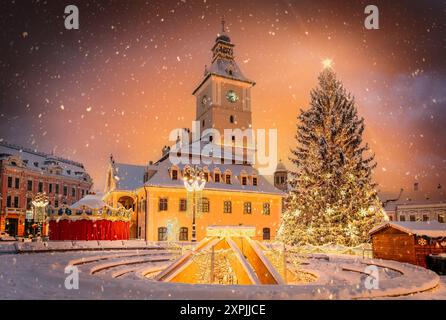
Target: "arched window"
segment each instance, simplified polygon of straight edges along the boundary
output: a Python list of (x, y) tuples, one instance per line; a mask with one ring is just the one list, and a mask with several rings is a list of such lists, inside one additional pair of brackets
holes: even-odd
[(266, 215), (270, 215), (270, 203), (264, 203), (263, 206), (263, 214)]
[(175, 166), (174, 165), (171, 169), (171, 179), (174, 180), (178, 180), (178, 168)]
[(240, 178), (240, 183), (243, 185), (248, 185), (248, 177), (245, 171), (243, 169), (240, 173), (239, 180)]
[(230, 201), (224, 201), (224, 213), (232, 213), (232, 202)]
[(227, 184), (231, 184), (231, 173), (230, 171), (226, 171), (225, 174), (225, 183)]
[(202, 198), (199, 204), (199, 211), (204, 213), (208, 213), (210, 210), (210, 202), (208, 198)]
[(205, 182), (209, 182), (209, 176), (210, 176), (208, 167), (206, 165), (203, 169), (203, 178), (207, 181)]
[(229, 119), (230, 123), (234, 123), (234, 116), (232, 115), (230, 115)]
[(263, 240), (270, 240), (270, 228), (263, 228)]
[(159, 227), (158, 230), (158, 241), (167, 241), (167, 228), (165, 227)]
[(219, 169), (217, 167), (214, 171), (214, 182), (216, 183), (220, 183), (221, 177), (221, 173)]
[(181, 241), (188, 241), (188, 228), (186, 227), (182, 227), (180, 228), (179, 239)]
[(167, 211), (168, 209), (168, 199), (166, 198), (160, 198), (159, 200), (158, 207), (158, 211)]

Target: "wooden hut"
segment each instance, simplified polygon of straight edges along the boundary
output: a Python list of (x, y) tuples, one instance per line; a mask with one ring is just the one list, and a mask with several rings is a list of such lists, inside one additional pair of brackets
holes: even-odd
[(435, 254), (446, 253), (446, 223), (433, 222), (387, 222), (372, 229), (369, 233), (372, 239), (372, 246), (374, 258), (400, 261), (426, 267), (426, 257), (430, 254)]

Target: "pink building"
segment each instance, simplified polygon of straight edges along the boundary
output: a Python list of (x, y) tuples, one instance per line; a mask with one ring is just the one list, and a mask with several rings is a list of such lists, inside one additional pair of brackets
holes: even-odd
[(48, 154), (6, 143), (0, 141), (0, 231), (4, 231), (13, 236), (24, 236), (34, 232), (35, 226), (32, 215), (32, 200), (37, 193), (42, 192), (46, 193), (49, 198), (49, 210), (54, 210), (65, 204), (70, 205), (84, 197), (91, 190), (92, 180), (81, 163), (76, 162)]

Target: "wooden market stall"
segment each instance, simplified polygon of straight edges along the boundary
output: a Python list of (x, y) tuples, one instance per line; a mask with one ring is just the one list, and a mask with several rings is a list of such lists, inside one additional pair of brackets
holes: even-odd
[(381, 225), (374, 228), (369, 233), (372, 240), (373, 257), (376, 258), (406, 262), (421, 266), (426, 267), (426, 257), (431, 254), (437, 254), (446, 253), (446, 223), (433, 222), (386, 222)]

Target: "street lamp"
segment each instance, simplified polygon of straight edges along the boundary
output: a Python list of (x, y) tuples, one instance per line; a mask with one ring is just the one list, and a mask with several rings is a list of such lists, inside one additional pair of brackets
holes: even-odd
[(195, 166), (193, 168), (187, 167), (185, 170), (183, 177), (184, 185), (187, 191), (188, 192), (192, 192), (193, 197), (193, 203), (192, 207), (193, 211), (192, 230), (192, 242), (196, 242), (196, 214), (197, 210), (196, 195), (197, 192), (201, 192), (204, 188), (206, 183), (204, 176), (204, 172), (199, 167)]
[(48, 196), (44, 193), (37, 193), (33, 201), (32, 200), (32, 204), (34, 207), (34, 218), (38, 223), (38, 235), (39, 233), (42, 238), (42, 225), (46, 218), (45, 209), (49, 202)]

